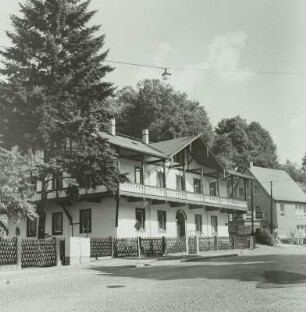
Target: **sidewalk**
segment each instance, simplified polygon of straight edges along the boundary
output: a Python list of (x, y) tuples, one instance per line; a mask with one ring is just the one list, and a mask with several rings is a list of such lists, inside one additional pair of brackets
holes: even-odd
[(306, 255), (306, 247), (295, 245), (286, 245), (282, 244), (277, 246), (273, 246), (257, 245), (254, 250), (247, 249), (239, 250), (226, 250), (202, 252), (198, 255), (172, 255), (156, 258), (115, 258), (107, 257), (96, 259), (98, 260), (92, 259), (89, 263), (71, 266), (61, 266), (46, 268), (28, 268), (24, 269), (18, 268), (13, 268), (10, 270), (0, 270), (0, 287), (4, 285), (8, 285), (12, 283), (17, 283), (21, 280), (35, 279), (53, 277), (69, 274), (78, 274), (87, 271), (94, 266), (104, 268), (102, 267), (130, 268), (147, 267), (158, 266), (189, 265), (194, 262), (209, 260), (216, 258), (240, 256), (254, 256), (280, 254), (295, 254)]

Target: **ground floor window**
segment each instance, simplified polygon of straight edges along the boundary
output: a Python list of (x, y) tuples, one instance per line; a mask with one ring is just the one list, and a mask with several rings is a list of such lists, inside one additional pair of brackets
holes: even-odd
[(87, 233), (91, 233), (92, 229), (92, 226), (91, 209), (83, 209), (81, 210), (80, 211), (80, 233), (83, 234)]
[(62, 235), (63, 233), (63, 213), (61, 212), (56, 212), (52, 214), (52, 235)]
[(158, 216), (158, 229), (161, 230), (166, 230), (166, 211), (159, 211), (157, 212)]
[(211, 223), (212, 235), (217, 235), (218, 233), (218, 218), (215, 216), (211, 216)]
[(195, 217), (195, 227), (197, 232), (202, 232), (202, 215), (196, 214)]
[(136, 208), (135, 212), (135, 216), (136, 220), (139, 224), (140, 225), (140, 229), (144, 230), (145, 228), (145, 209), (137, 208)]
[(37, 220), (36, 218), (30, 219), (32, 218), (27, 218), (27, 237), (36, 237), (37, 233)]

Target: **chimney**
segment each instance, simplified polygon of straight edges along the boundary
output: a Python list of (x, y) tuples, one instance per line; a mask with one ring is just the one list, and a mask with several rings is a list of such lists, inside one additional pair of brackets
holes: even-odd
[(253, 161), (250, 161), (250, 163), (249, 168), (253, 168)]
[(115, 118), (113, 118), (111, 119), (110, 134), (115, 136), (116, 134), (116, 123)]
[(149, 131), (148, 129), (144, 129), (143, 131), (142, 129), (142, 140), (145, 144), (149, 144)]

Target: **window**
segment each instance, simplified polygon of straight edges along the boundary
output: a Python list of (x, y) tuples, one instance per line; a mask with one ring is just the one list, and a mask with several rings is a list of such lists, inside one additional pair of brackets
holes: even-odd
[(82, 209), (84, 210), (80, 210), (80, 232), (81, 234), (86, 233), (91, 233), (91, 224), (92, 220), (91, 215), (91, 209)]
[(157, 186), (160, 187), (164, 187), (164, 173), (162, 171), (158, 171), (156, 172), (157, 178)]
[(184, 191), (185, 189), (184, 177), (180, 175), (176, 175), (176, 189), (180, 191)]
[(216, 196), (216, 192), (217, 194), (216, 190), (218, 188), (215, 186), (217, 186), (215, 181), (211, 182), (209, 182), (210, 195), (215, 196)]
[(297, 234), (306, 234), (306, 226), (304, 225), (297, 225), (297, 231), (296, 229)]
[(61, 212), (56, 212), (52, 214), (52, 235), (62, 235), (63, 233), (63, 213)]
[(135, 183), (141, 184), (142, 182), (142, 171), (140, 166), (135, 166)]
[(217, 235), (218, 233), (218, 220), (216, 216), (211, 216), (211, 223), (212, 235)]
[(255, 184), (254, 187), (254, 193), (253, 194), (255, 195), (259, 193), (259, 186)]
[(166, 228), (166, 211), (159, 211), (157, 212), (158, 216), (158, 229), (160, 230), (164, 230), (165, 232)]
[(238, 189), (238, 195), (239, 197), (243, 197), (244, 195), (244, 189), (245, 188), (241, 187)]
[(285, 206), (282, 202), (280, 205), (280, 216), (285, 216)]
[(52, 190), (59, 190), (63, 189), (63, 177), (62, 173), (58, 173), (57, 175), (53, 175), (52, 182)]
[(202, 232), (202, 215), (196, 214), (195, 217), (195, 230), (198, 232)]
[(196, 178), (194, 178), (194, 193), (201, 194), (202, 192), (201, 180)]
[(136, 208), (135, 213), (136, 220), (140, 225), (140, 229), (144, 230), (145, 228), (145, 209)]
[(37, 233), (37, 219), (35, 218), (33, 219), (27, 218), (27, 237), (36, 237)]

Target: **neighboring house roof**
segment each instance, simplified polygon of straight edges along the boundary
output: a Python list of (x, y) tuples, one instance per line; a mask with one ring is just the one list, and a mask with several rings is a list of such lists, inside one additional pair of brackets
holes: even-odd
[(298, 185), (291, 178), (286, 171), (282, 170), (274, 169), (253, 166), (249, 169), (250, 171), (265, 190), (269, 194), (271, 194), (271, 180), (272, 182), (272, 195), (274, 200), (283, 201), (297, 202), (301, 202), (306, 203), (306, 195)]
[(175, 139), (171, 139), (169, 140), (152, 143), (149, 145), (159, 150), (165, 154), (169, 157), (171, 157), (183, 149), (197, 139), (201, 135), (196, 135), (198, 136), (193, 136), (183, 137)]
[(151, 156), (161, 158), (168, 158), (165, 154), (153, 147), (144, 143), (142, 140), (134, 138), (119, 134), (113, 135), (110, 134), (105, 132), (101, 132), (101, 137), (105, 139), (111, 144), (118, 147), (132, 151)]

